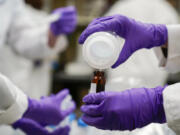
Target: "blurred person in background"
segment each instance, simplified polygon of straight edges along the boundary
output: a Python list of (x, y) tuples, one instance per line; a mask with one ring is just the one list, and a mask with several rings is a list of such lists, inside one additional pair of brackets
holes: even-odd
[[(58, 53), (64, 49), (67, 43), (65, 35), (73, 32), (75, 29), (77, 21), (77, 15), (75, 7), (69, 7), (59, 8), (53, 11), (53, 13), (49, 16), (43, 13), (33, 12), (26, 7), (23, 0), (0, 0), (0, 14), (2, 19), (1, 23), (0, 36), (0, 62), (1, 60), (0, 72), (6, 76), (29, 96), (36, 99), (42, 96), (46, 96), (49, 92), (50, 75), (51, 61)], [(11, 130), (8, 127), (0, 129), (0, 134), (13, 134)]]
[[(23, 2), (20, 8), (23, 8), (23, 11), (19, 10), (16, 16), (19, 17), (14, 20), (8, 28), (7, 37), (5, 44), (0, 50), (1, 55), (0, 60), (3, 61), (2, 65), (4, 65), (0, 67), (0, 72), (2, 73), (12, 80), (17, 86), (21, 88), (30, 96), (34, 98), (39, 98), (40, 96), (44, 96), (48, 94), (50, 85), (50, 73), (52, 61), (58, 54), (60, 52), (64, 50), (67, 44), (67, 41), (65, 35), (71, 33), (75, 29), (76, 23), (76, 12), (74, 7), (63, 8), (55, 10), (53, 14), (49, 16), (45, 13), (41, 11), (41, 12), (34, 9), (29, 6), (25, 6)], [(55, 14), (59, 15), (61, 16), (59, 20), (53, 23), (56, 18)], [(7, 58), (9, 58), (9, 62), (7, 62)], [(3, 3), (7, 4), (8, 2)]]
[[(129, 89), (139, 87), (154, 87), (158, 85), (164, 85), (165, 82), (167, 77), (167, 72), (158, 67), (158, 60), (153, 50), (146, 50), (144, 49), (137, 52), (126, 62), (117, 68), (113, 70), (109, 70), (108, 73), (108, 81), (106, 85), (106, 90), (121, 91), (127, 89)], [(173, 7), (170, 4), (164, 0), (119, 0), (119, 1), (115, 3), (113, 7), (105, 14), (105, 16), (109, 16), (117, 14), (121, 14), (138, 20), (141, 21), (149, 23), (164, 24), (175, 24), (179, 23), (179, 17), (177, 13)], [(129, 134), (150, 134), (154, 135), (155, 134), (159, 135), (170, 134), (174, 134), (167, 126), (166, 124), (162, 125), (158, 124), (152, 124), (140, 130), (134, 131), (131, 133), (126, 133)], [(160, 52), (159, 48), (155, 48), (155, 52)], [(156, 77), (153, 76), (156, 75)], [(122, 45), (124, 44), (119, 44)], [(157, 57), (160, 58), (162, 57)]]

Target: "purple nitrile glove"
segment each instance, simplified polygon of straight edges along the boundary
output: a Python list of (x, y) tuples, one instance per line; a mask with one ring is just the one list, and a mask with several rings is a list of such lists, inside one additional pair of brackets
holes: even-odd
[(24, 118), (22, 119), (21, 119), (16, 122), (12, 125), (14, 127), (12, 128), (18, 129), (18, 128), (22, 130), (22, 131), (28, 135), (69, 135), (70, 128), (68, 127), (70, 126), (60, 127), (54, 131), (53, 132), (49, 132), (46, 128), (45, 130), (45, 127), (43, 127), (38, 123), (37, 122), (30, 119), (26, 119)]
[(80, 36), (79, 41), (80, 44), (83, 44), (87, 37), (92, 34), (96, 32), (105, 31), (110, 32), (114, 32), (121, 37), (125, 39), (125, 43), (123, 48), (116, 63), (111, 68), (115, 68), (127, 60), (135, 51), (144, 48), (150, 49), (149, 48), (160, 46), (163, 45), (167, 42), (168, 35), (167, 37), (167, 29), (165, 25), (142, 23), (121, 15), (115, 15), (113, 16), (104, 17), (96, 19), (91, 23), (89, 25)]
[(67, 89), (65, 89), (63, 90), (57, 94), (56, 95), (52, 95), (48, 97), (44, 97), (39, 100), (40, 101), (32, 99), (29, 98), (29, 105), (27, 110), (23, 116), (23, 118), (27, 118), (32, 119), (36, 121), (42, 125), (56, 125), (61, 121), (68, 115), (74, 111), (76, 107), (74, 102), (72, 101), (74, 105), (69, 108), (66, 110), (61, 110), (60, 106), (62, 102), (65, 98), (65, 97), (69, 95), (69, 90)]
[(75, 7), (71, 6), (63, 8), (59, 8), (53, 11), (53, 14), (59, 14), (60, 16), (60, 18), (56, 21), (52, 23), (51, 24), (50, 28), (54, 35), (59, 36), (57, 35), (63, 34), (67, 34), (71, 33), (75, 30), (77, 23), (77, 12)]
[(82, 118), (84, 122), (92, 126), (94, 126), (101, 129), (118, 130), (133, 130), (137, 128), (141, 128), (151, 123), (162, 123), (166, 122), (165, 112), (164, 111), (163, 104), (163, 100), (162, 93), (165, 87), (157, 87), (155, 88), (135, 88), (121, 92), (105, 92), (90, 94), (84, 97), (83, 100), (86, 104), (81, 107), (81, 110), (84, 114)]

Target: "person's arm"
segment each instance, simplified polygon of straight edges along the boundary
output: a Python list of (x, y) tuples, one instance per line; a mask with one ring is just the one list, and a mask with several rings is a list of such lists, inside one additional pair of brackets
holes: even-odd
[(13, 123), (22, 117), (25, 111), (27, 110), (28, 106), (28, 99), (26, 95), (17, 87), (6, 77), (1, 74), (0, 75), (0, 124), (11, 124)]
[(164, 102), (163, 104), (166, 116), (166, 119), (169, 127), (178, 135), (180, 134), (180, 97), (179, 99), (180, 91), (180, 83), (176, 83), (178, 84), (172, 84), (174, 85), (167, 86), (163, 92), (163, 98)]

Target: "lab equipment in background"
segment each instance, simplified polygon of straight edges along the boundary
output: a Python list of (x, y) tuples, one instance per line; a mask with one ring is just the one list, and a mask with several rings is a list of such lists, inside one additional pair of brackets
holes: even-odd
[(115, 63), (119, 56), (119, 52), (120, 52), (123, 46), (124, 45), (119, 45), (120, 42), (125, 42), (120, 37), (115, 35), (108, 32), (96, 32), (88, 37), (84, 43), (83, 48), (83, 57), (88, 64), (92, 67), (96, 69), (100, 69), (100, 70), (109, 68)]
[(105, 76), (105, 72), (103, 71), (95, 71), (94, 74), (93, 78), (91, 82), (90, 91), (90, 93), (96, 93), (100, 92), (105, 91), (105, 85), (106, 81)]

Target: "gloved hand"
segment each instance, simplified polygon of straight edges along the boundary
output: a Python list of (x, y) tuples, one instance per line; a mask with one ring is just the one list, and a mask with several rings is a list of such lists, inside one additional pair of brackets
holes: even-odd
[(36, 121), (42, 125), (56, 125), (61, 121), (68, 115), (74, 111), (75, 109), (75, 102), (74, 105), (72, 107), (64, 111), (61, 110), (60, 106), (65, 97), (69, 94), (69, 91), (66, 89), (64, 89), (64, 90), (60, 92), (56, 95), (52, 95), (49, 97), (44, 97), (39, 100), (39, 101), (32, 99), (29, 98), (29, 105), (27, 110), (23, 116), (23, 118), (28, 118)]
[(76, 7), (71, 6), (70, 7), (60, 8), (57, 9), (53, 11), (53, 14), (59, 14), (60, 16), (60, 18), (56, 21), (52, 23), (51, 24), (50, 28), (54, 35), (59, 36), (57, 35), (63, 34), (67, 34), (71, 33), (75, 30), (77, 23), (77, 12), (75, 8)]
[(162, 123), (166, 122), (165, 113), (163, 107), (163, 100), (162, 93), (164, 89), (164, 87), (157, 87), (155, 88), (136, 88), (128, 90), (121, 92), (105, 92), (90, 94), (84, 97), (83, 100), (86, 104), (81, 107), (81, 110), (84, 114), (82, 118), (83, 121), (88, 124), (97, 128), (103, 129), (118, 130), (133, 130), (137, 128), (141, 128), (153, 122), (156, 123)]
[(104, 17), (96, 19), (90, 24), (89, 25), (81, 35), (79, 39), (79, 44), (83, 44), (87, 37), (92, 34), (96, 32), (105, 31), (110, 32), (114, 32), (121, 37), (125, 39), (125, 43), (117, 61), (111, 68), (115, 68), (124, 62), (137, 50), (142, 49), (140, 48), (145, 48), (149, 49), (150, 48), (159, 46), (164, 45), (167, 41), (168, 36), (167, 35), (167, 29), (165, 25), (159, 25), (143, 23), (134, 20), (124, 16), (120, 15), (116, 15), (114, 16)]
[(28, 135), (68, 135), (70, 130), (69, 126), (63, 127), (63, 128), (61, 127), (52, 132), (50, 132), (46, 129), (36, 122), (30, 119), (24, 119), (26, 118), (22, 119), (21, 119), (13, 124), (13, 126), (12, 124), (13, 128), (17, 129), (18, 128), (20, 129)]

